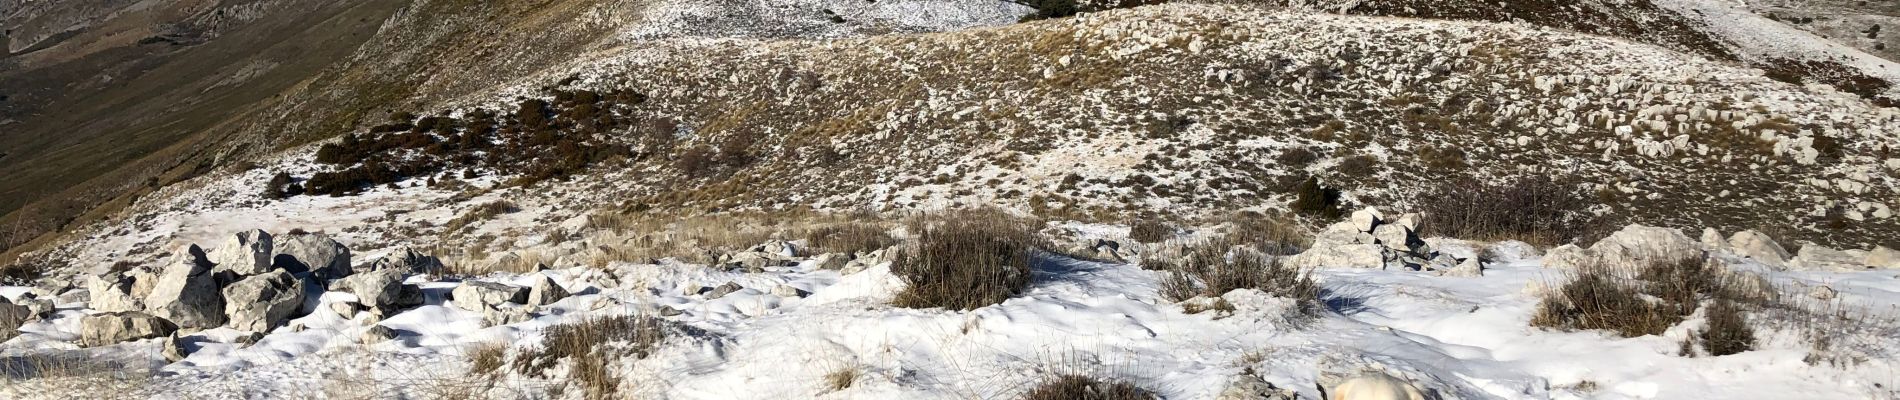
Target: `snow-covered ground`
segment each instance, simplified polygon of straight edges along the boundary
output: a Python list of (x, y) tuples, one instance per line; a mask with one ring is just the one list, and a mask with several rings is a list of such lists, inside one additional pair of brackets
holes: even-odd
[[(672, 336), (653, 356), (616, 365), (625, 389), (644, 398), (1009, 398), (1054, 374), (1077, 373), (1131, 382), (1170, 399), (1212, 399), (1244, 370), (1313, 399), (1320, 374), (1376, 369), (1411, 380), (1447, 399), (1895, 398), (1900, 395), (1900, 337), (1867, 337), (1880, 352), (1849, 366), (1810, 365), (1810, 344), (1759, 316), (1759, 349), (1718, 358), (1677, 356), (1679, 338), (1702, 323), (1694, 317), (1661, 336), (1622, 338), (1600, 331), (1556, 332), (1527, 326), (1541, 286), (1563, 279), (1563, 270), (1542, 268), (1540, 258), (1500, 261), (1479, 277), (1446, 277), (1422, 272), (1364, 269), (1317, 270), (1327, 310), (1310, 322), (1288, 314), (1294, 302), (1245, 288), (1224, 295), (1235, 311), (1191, 314), (1156, 294), (1163, 273), (1126, 263), (1092, 262), (1047, 255), (1037, 261), (1031, 290), (1000, 304), (965, 312), (895, 308), (887, 303), (905, 285), (884, 264), (849, 275), (819, 268), (814, 261), (749, 274), (683, 263), (616, 263), (601, 269), (570, 266), (522, 275), (496, 274), (475, 279), (525, 285), (544, 274), (574, 293), (525, 322), (485, 327), (481, 315), (443, 302), (454, 282), (409, 278), (425, 288), (428, 304), (372, 323), (368, 312), (343, 319), (327, 303), (354, 299), (344, 291), (326, 294), (314, 313), (291, 321), (248, 347), (231, 343), (242, 333), (223, 328), (183, 336), (191, 355), (168, 366), (159, 355), (160, 338), (82, 350), (75, 345), (82, 304), (64, 304), (56, 317), (26, 325), (0, 352), (10, 362), (71, 352), (120, 363), (128, 372), (147, 364), (155, 374), (114, 395), (158, 398), (426, 398), (445, 387), (478, 387), (489, 382), (466, 373), (468, 350), (484, 344), (537, 347), (543, 327), (606, 315), (655, 315), (663, 307), (683, 311), (665, 319), (685, 324), (693, 334)], [(1900, 270), (1847, 272), (1770, 272), (1767, 276), (1794, 294), (1819, 283), (1837, 289), (1839, 306), (1887, 319), (1900, 301)], [(513, 377), (494, 382), (486, 397), (543, 397), (558, 381)], [(7, 381), (0, 398), (69, 398), (79, 392), (50, 391), (61, 379)], [(854, 385), (837, 392), (825, 387), (825, 375), (846, 368), (861, 371)], [(363, 346), (355, 339), (376, 323), (397, 330), (397, 339)], [(696, 290), (736, 282), (746, 288), (713, 300)], [(796, 288), (800, 295), (772, 294), (781, 285)], [(4, 288), (0, 294), (17, 298), (25, 288)]]

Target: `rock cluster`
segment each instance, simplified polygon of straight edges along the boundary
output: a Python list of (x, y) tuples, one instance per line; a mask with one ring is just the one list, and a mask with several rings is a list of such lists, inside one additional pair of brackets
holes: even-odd
[[(322, 288), (332, 280), (350, 278), (354, 273), (348, 247), (321, 233), (295, 233), (278, 237), (259, 229), (230, 235), (210, 253), (193, 244), (178, 251), (163, 268), (125, 267), (87, 278), (84, 292), (89, 308), (101, 313), (85, 317), (81, 327), (81, 343), (94, 346), (147, 338), (169, 336), (181, 330), (191, 331), (223, 327), (252, 332), (266, 332), (310, 311), (305, 306), (313, 288)], [(371, 308), (388, 312), (422, 303), (420, 288), (400, 284), (404, 273), (440, 267), (439, 260), (412, 253), (403, 253), (369, 268), (372, 272), (357, 279), (335, 282), (364, 298)], [(0, 314), (0, 327), (5, 327), (6, 316)]]
[(1417, 214), (1405, 214), (1389, 220), (1375, 208), (1367, 208), (1353, 213), (1348, 220), (1331, 225), (1317, 235), (1312, 246), (1304, 252), (1287, 258), (1286, 265), (1301, 269), (1331, 267), (1428, 270), (1451, 276), (1477, 276), (1482, 274), (1482, 266), (1475, 255), (1460, 257), (1454, 254), (1435, 251), (1415, 234), (1423, 217)]

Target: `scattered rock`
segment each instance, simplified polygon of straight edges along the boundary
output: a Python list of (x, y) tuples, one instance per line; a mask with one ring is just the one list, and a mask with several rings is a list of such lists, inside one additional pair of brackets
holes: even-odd
[(1391, 224), (1404, 227), (1409, 230), (1415, 232), (1419, 231), (1424, 218), (1420, 213), (1404, 213)]
[(224, 325), (226, 321), (225, 312), (225, 302), (219, 287), (212, 274), (213, 266), (199, 247), (192, 245), (175, 259), (170, 267), (159, 276), (150, 297), (145, 298), (146, 311), (153, 315), (170, 321), (182, 328), (207, 329)]
[(658, 309), (658, 314), (664, 317), (668, 317), (682, 315), (683, 311), (676, 308), (663, 306)]
[(271, 269), (274, 247), (272, 235), (264, 231), (254, 229), (229, 235), (210, 255), (210, 261), (216, 265), (214, 273), (230, 273), (239, 276), (250, 276), (265, 273)]
[(1745, 230), (1736, 233), (1727, 240), (1730, 250), (1738, 255), (1752, 259), (1774, 268), (1785, 268), (1790, 256), (1789, 252), (1765, 234), (1751, 230)]
[(749, 273), (759, 273), (770, 267), (782, 267), (796, 264), (787, 257), (783, 257), (778, 254), (759, 251), (749, 251), (732, 254), (724, 264), (733, 269), (742, 269)]
[(88, 315), (81, 319), (81, 345), (87, 347), (94, 347), (120, 343), (125, 341), (168, 336), (177, 331), (178, 327), (168, 320), (142, 312), (131, 311), (127, 312), (111, 312)]
[(386, 326), (380, 325), (372, 325), (361, 334), (358, 338), (358, 342), (362, 344), (372, 344), (379, 343), (395, 339), (399, 336), (397, 331)]
[(478, 281), (465, 281), (451, 291), (452, 303), (462, 309), (472, 311), (486, 311), (507, 303), (522, 304), (526, 302), (529, 292), (527, 288), (498, 283)]
[(1419, 253), (1418, 249), (1424, 244), (1414, 233), (1410, 228), (1393, 224), (1384, 224), (1375, 228), (1372, 234), (1377, 243), (1397, 251)]
[(411, 274), (432, 274), (440, 272), (444, 266), (439, 258), (418, 252), (411, 248), (405, 247), (396, 250), (391, 253), (372, 262), (369, 267), (370, 271), (391, 270), (397, 270)]
[(543, 275), (532, 284), (524, 304), (535, 306), (542, 306), (552, 304), (570, 296), (570, 293), (557, 283), (547, 276)]
[(234, 283), (223, 290), (224, 312), (229, 321), (228, 326), (234, 329), (257, 332), (266, 332), (289, 319), (294, 318), (304, 302), (305, 288), (303, 281), (282, 270), (275, 270), (268, 273), (249, 277)]
[(265, 334), (261, 332), (250, 332), (242, 334), (233, 337), (232, 343), (246, 346), (254, 344), (262, 340), (265, 336)]
[(343, 318), (348, 319), (352, 318), (364, 308), (360, 303), (352, 301), (339, 301), (329, 303), (328, 304), (329, 309)]
[(319, 233), (293, 234), (275, 236), (272, 264), (274, 268), (284, 269), (294, 273), (311, 272), (321, 279), (335, 279), (345, 277), (353, 273), (350, 249), (326, 235)]
[(1479, 277), (1483, 275), (1483, 270), (1482, 263), (1476, 258), (1469, 258), (1461, 261), (1454, 267), (1441, 271), (1439, 276), (1464, 277)]
[(493, 326), (504, 325), (522, 322), (529, 320), (533, 318), (532, 307), (530, 306), (515, 304), (501, 304), (483, 310), (483, 321), (488, 326)]
[(1512, 263), (1540, 257), (1542, 254), (1537, 247), (1525, 242), (1513, 240), (1494, 242), (1486, 248), (1486, 255), (1495, 263)]
[(728, 282), (709, 291), (704, 297), (709, 300), (721, 298), (732, 293), (743, 289), (743, 287), (735, 282)]

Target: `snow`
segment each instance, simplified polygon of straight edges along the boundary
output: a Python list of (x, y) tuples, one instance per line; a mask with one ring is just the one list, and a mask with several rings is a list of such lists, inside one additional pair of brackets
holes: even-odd
[[(273, 398), (336, 390), (346, 382), (370, 382), (365, 390), (416, 390), (401, 383), (461, 380), (467, 349), (486, 342), (532, 347), (545, 327), (602, 315), (647, 314), (666, 306), (683, 312), (668, 318), (700, 332), (671, 341), (648, 359), (621, 366), (644, 393), (670, 398), (1006, 398), (1055, 373), (1079, 373), (1134, 382), (1167, 398), (1210, 399), (1245, 369), (1311, 399), (1321, 373), (1377, 369), (1404, 378), (1449, 398), (1550, 399), (1673, 399), (1891, 398), (1899, 381), (1893, 352), (1850, 367), (1812, 366), (1802, 360), (1809, 352), (1800, 342), (1766, 340), (1760, 349), (1730, 356), (1690, 358), (1675, 355), (1678, 338), (1698, 323), (1693, 319), (1664, 335), (1623, 339), (1605, 332), (1558, 332), (1527, 327), (1539, 287), (1563, 276), (1532, 259), (1493, 266), (1482, 277), (1454, 278), (1407, 271), (1336, 269), (1317, 270), (1328, 309), (1315, 321), (1290, 317), (1291, 301), (1244, 288), (1223, 296), (1238, 308), (1231, 315), (1189, 314), (1155, 294), (1162, 274), (1130, 264), (1087, 262), (1050, 255), (1039, 259), (1030, 291), (1000, 304), (969, 311), (901, 309), (886, 304), (904, 284), (883, 265), (845, 276), (809, 263), (749, 274), (680, 263), (609, 265), (620, 286), (594, 286), (596, 270), (574, 267), (519, 275), (495, 274), (480, 279), (524, 286), (543, 273), (575, 293), (527, 322), (483, 328), (480, 315), (451, 306), (441, 299), (454, 281), (425, 281), (428, 304), (376, 323), (400, 332), (393, 341), (364, 345), (353, 340), (371, 325), (365, 312), (349, 320), (330, 311), (327, 303), (352, 299), (346, 293), (328, 293), (313, 313), (275, 330), (250, 347), (231, 343), (242, 333), (222, 328), (183, 336), (193, 353), (183, 361), (163, 366), (155, 338), (86, 351), (162, 366), (144, 387), (153, 398)], [(1782, 284), (1829, 284), (1841, 291), (1844, 306), (1892, 308), (1900, 298), (1896, 271), (1814, 272), (1770, 272), (1769, 279)], [(79, 350), (70, 343), (86, 311), (68, 308), (53, 318), (24, 326), (25, 334), (0, 346), (2, 356)], [(823, 375), (842, 368), (860, 369), (859, 383), (836, 393), (822, 386)], [(746, 288), (714, 300), (683, 288), (715, 286), (734, 281)], [(48, 398), (30, 380), (0, 390), (8, 398)], [(1117, 227), (1093, 224), (1058, 224), (1065, 230), (1116, 236)], [(782, 283), (811, 292), (807, 298), (774, 296), (769, 289)], [(502, 387), (543, 388), (548, 382), (511, 378)], [(1889, 351), (1900, 350), (1895, 338), (1877, 338)]]

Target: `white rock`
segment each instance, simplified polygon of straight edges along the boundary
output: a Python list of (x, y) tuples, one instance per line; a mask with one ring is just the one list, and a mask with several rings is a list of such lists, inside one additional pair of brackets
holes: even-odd
[(1678, 230), (1669, 228), (1654, 227), (1632, 224), (1599, 241), (1590, 248), (1604, 262), (1611, 266), (1642, 267), (1655, 263), (1702, 257), (1703, 252), (1701, 244), (1691, 239)]
[(1454, 267), (1440, 272), (1440, 276), (1461, 277), (1479, 277), (1483, 275), (1483, 268), (1481, 262), (1476, 258), (1469, 258), (1461, 261)]
[(541, 275), (532, 285), (526, 300), (524, 304), (536, 306), (540, 306), (552, 304), (570, 296), (570, 293), (557, 283), (545, 275)]
[(1593, 265), (1597, 263), (1598, 255), (1592, 250), (1579, 247), (1573, 244), (1567, 244), (1553, 249), (1546, 253), (1543, 257), (1542, 266), (1546, 268), (1555, 268), (1574, 269)]
[(1347, 379), (1328, 392), (1331, 399), (1338, 400), (1425, 400), (1424, 396), (1420, 390), (1411, 383), (1388, 374), (1375, 372), (1364, 374)]
[(1807, 244), (1802, 246), (1790, 264), (1792, 268), (1807, 270), (1857, 270), (1866, 269), (1865, 261), (1867, 257), (1865, 255), (1857, 256), (1851, 252), (1838, 250), (1814, 244)]
[(223, 290), (224, 312), (229, 321), (228, 326), (234, 329), (256, 332), (266, 332), (295, 316), (303, 304), (305, 296), (304, 281), (282, 270), (274, 270), (268, 273), (248, 277), (234, 283)]
[(296, 273), (308, 271), (323, 279), (335, 279), (345, 277), (353, 273), (351, 262), (351, 253), (348, 248), (324, 234), (316, 233), (292, 234), (279, 235), (273, 239), (273, 267)]
[(1542, 254), (1537, 247), (1525, 242), (1513, 240), (1507, 240), (1490, 244), (1487, 249), (1493, 262), (1500, 263), (1514, 263), (1540, 257)]
[(405, 268), (386, 268), (377, 270), (356, 274), (340, 280), (336, 287), (354, 294), (363, 306), (371, 308), (392, 310), (414, 304), (398, 304), (402, 297), (404, 275), (409, 271)]
[(1376, 226), (1382, 222), (1381, 215), (1377, 209), (1373, 207), (1367, 207), (1367, 208), (1352, 212), (1348, 221), (1353, 229), (1359, 232), (1371, 233)]
[(193, 245), (177, 256), (170, 266), (159, 276), (150, 296), (145, 301), (148, 313), (172, 322), (181, 328), (208, 329), (224, 325), (226, 321), (224, 300), (217, 283), (212, 274), (213, 265), (206, 259), (201, 249)]
[(480, 311), (491, 310), (498, 306), (508, 303), (524, 304), (527, 300), (528, 289), (520, 287), (498, 283), (477, 281), (464, 281), (450, 292), (454, 305), (465, 310), (474, 311)]
[(1401, 215), (1393, 224), (1402, 226), (1414, 232), (1420, 231), (1423, 220), (1422, 214), (1416, 213), (1406, 213)]
[(1705, 228), (1702, 233), (1700, 239), (1703, 245), (1707, 248), (1712, 250), (1717, 249), (1723, 249), (1729, 247), (1728, 241), (1721, 235), (1719, 231), (1714, 228)]
[(1868, 253), (1867, 258), (1864, 264), (1871, 268), (1886, 269), (1900, 269), (1900, 252), (1883, 246), (1879, 246)]
[(412, 274), (433, 274), (439, 272), (444, 266), (438, 258), (419, 252), (407, 247), (402, 247), (389, 254), (370, 263), (369, 269), (375, 271), (393, 269)]
[(132, 340), (169, 336), (177, 330), (177, 326), (167, 320), (142, 312), (111, 312), (88, 315), (81, 319), (80, 339), (82, 346), (93, 347), (114, 344)]
[(1395, 224), (1384, 224), (1374, 228), (1372, 235), (1378, 244), (1397, 251), (1410, 252), (1416, 247), (1425, 243), (1418, 239), (1410, 228)]
[(1749, 258), (1766, 265), (1776, 268), (1785, 268), (1790, 256), (1789, 252), (1765, 234), (1751, 230), (1745, 230), (1733, 234), (1727, 242), (1731, 251), (1738, 255)]
[(270, 233), (255, 229), (230, 235), (209, 255), (210, 261), (216, 265), (214, 272), (230, 272), (240, 276), (248, 276), (261, 274), (271, 269), (274, 248), (273, 239)]
[(1377, 244), (1348, 244), (1346, 245), (1318, 246), (1296, 255), (1286, 258), (1286, 265), (1302, 269), (1330, 267), (1357, 268), (1386, 268), (1388, 260), (1394, 259), (1389, 249)]
[(110, 312), (142, 311), (144, 307), (143, 302), (133, 294), (136, 277), (120, 272), (114, 272), (101, 276), (87, 276), (86, 291), (88, 295), (87, 307), (97, 311)]

